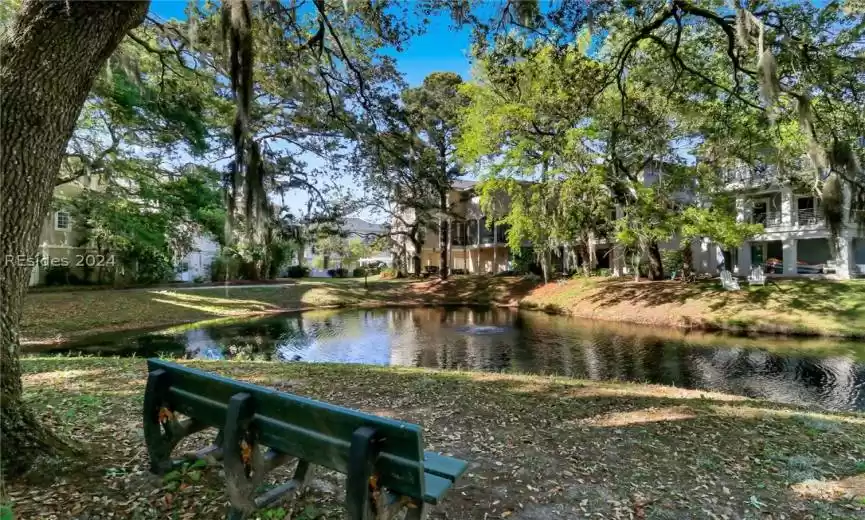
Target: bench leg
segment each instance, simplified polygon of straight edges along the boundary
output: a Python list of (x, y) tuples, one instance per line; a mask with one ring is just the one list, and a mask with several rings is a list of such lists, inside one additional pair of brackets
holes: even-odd
[(145, 438), (150, 464), (150, 471), (156, 474), (163, 474), (171, 470), (172, 466), (171, 454), (174, 448), (183, 438), (206, 428), (207, 426), (193, 419), (178, 421), (168, 404), (169, 376), (164, 369), (157, 369), (148, 374), (143, 411), (143, 422)]
[(231, 397), (227, 411), (225, 425), (223, 429), (224, 442), (223, 447), (223, 462), (225, 474), (226, 485), (231, 505), (229, 516), (231, 520), (244, 518), (246, 514), (252, 513), (256, 509), (253, 496), (254, 488), (250, 475), (258, 454), (258, 450), (248, 426), (254, 411), (251, 394), (245, 393), (238, 393)]
[(250, 428), (250, 421), (254, 413), (254, 406), (252, 396), (246, 393), (237, 393), (230, 399), (223, 430), (222, 455), (227, 489), (231, 505), (228, 515), (229, 520), (241, 520), (257, 510), (293, 494), (307, 486), (312, 477), (311, 463), (300, 460), (291, 480), (265, 492), (256, 497), (255, 490), (269, 471), (290, 461), (294, 458), (271, 448), (264, 454), (259, 449), (255, 433)]
[(299, 460), (293, 476), (291, 480), (256, 497), (255, 502), (257, 508), (264, 508), (279, 500), (283, 500), (295, 494), (303, 491), (312, 479), (312, 466), (308, 461)]
[(376, 517), (374, 494), (376, 490), (374, 479), (374, 467), (378, 454), (378, 445), (376, 431), (369, 427), (360, 427), (353, 433), (349, 450), (348, 468), (346, 484), (346, 501), (347, 519), (352, 520), (372, 520)]
[(427, 509), (426, 504), (421, 501), (418, 503), (413, 503), (413, 507), (409, 507), (403, 520), (425, 520), (427, 513)]

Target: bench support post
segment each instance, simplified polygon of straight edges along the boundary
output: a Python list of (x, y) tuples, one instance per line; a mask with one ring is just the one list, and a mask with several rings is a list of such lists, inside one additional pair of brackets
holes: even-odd
[(172, 466), (171, 453), (178, 442), (187, 436), (205, 429), (206, 425), (192, 418), (181, 421), (177, 419), (169, 405), (168, 395), (170, 386), (169, 375), (164, 369), (157, 369), (148, 374), (144, 403), (143, 422), (145, 438), (150, 464), (150, 471), (156, 474), (163, 474), (171, 470)]
[(375, 491), (376, 484), (370, 480), (374, 477), (374, 466), (379, 453), (376, 431), (372, 428), (364, 426), (357, 429), (352, 435), (349, 451), (348, 466), (346, 485), (346, 502), (347, 518), (351, 520), (371, 520), (376, 517), (375, 504), (371, 496)]
[(421, 500), (413, 503), (413, 507), (409, 507), (403, 520), (425, 520), (427, 511), (426, 504)]
[(255, 504), (253, 496), (254, 486), (250, 478), (251, 468), (257, 455), (257, 447), (254, 442), (252, 433), (249, 429), (249, 423), (254, 412), (252, 395), (242, 392), (232, 396), (230, 400), (226, 415), (226, 420), (223, 430), (224, 441), (223, 446), (223, 460), (227, 490), (231, 504), (231, 511), (228, 518), (241, 518), (255, 510)]
[(234, 395), (230, 400), (222, 433), (223, 437), (222, 452), (226, 483), (231, 506), (228, 516), (229, 520), (241, 520), (258, 509), (266, 507), (299, 491), (307, 486), (312, 476), (311, 464), (299, 459), (292, 479), (255, 497), (255, 490), (268, 472), (291, 461), (291, 456), (273, 449), (261, 454), (255, 432), (249, 426), (254, 413), (254, 403), (251, 394), (243, 392)]

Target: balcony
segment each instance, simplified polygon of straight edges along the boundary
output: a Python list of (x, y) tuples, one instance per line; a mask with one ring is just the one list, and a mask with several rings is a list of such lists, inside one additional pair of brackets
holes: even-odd
[(797, 212), (797, 222), (799, 226), (806, 225), (812, 225), (821, 224), (824, 222), (824, 218), (822, 214), (821, 214), (813, 208), (808, 208), (806, 209), (799, 209)]
[(778, 175), (776, 169), (769, 167), (756, 167), (754, 168), (740, 167), (733, 169), (725, 170), (720, 173), (720, 177), (723, 184), (727, 185), (752, 186), (758, 186), (770, 184), (778, 180)]
[(486, 229), (485, 218), (482, 218), (479, 225), (477, 220), (471, 220), (467, 223), (466, 230), (467, 231), (465, 242), (458, 244), (454, 243), (454, 245), (480, 246), (487, 246), (497, 244), (503, 244), (507, 243), (507, 232), (510, 226), (504, 225), (499, 225), (495, 227), (495, 235), (492, 229)]
[(468, 241), (466, 236), (451, 236), (451, 245), (456, 246), (464, 246), (468, 245)]
[(752, 216), (752, 223), (761, 224), (766, 228), (777, 227), (781, 225), (782, 221), (781, 212), (777, 211), (771, 212), (755, 212)]

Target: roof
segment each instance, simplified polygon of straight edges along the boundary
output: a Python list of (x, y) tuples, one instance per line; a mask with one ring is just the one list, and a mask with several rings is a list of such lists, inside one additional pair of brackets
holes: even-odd
[(382, 224), (372, 223), (357, 217), (346, 217), (343, 222), (343, 227), (348, 230), (355, 231), (379, 231), (385, 228)]
[(467, 190), (472, 188), (478, 184), (478, 182), (469, 180), (455, 179), (452, 184), (452, 188), (458, 190)]

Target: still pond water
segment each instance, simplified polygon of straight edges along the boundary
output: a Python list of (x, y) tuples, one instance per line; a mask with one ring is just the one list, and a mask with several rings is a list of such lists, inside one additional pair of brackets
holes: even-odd
[(596, 322), (504, 309), (458, 308), (412, 308), (315, 311), (285, 314), (236, 324), (88, 339), (86, 344), (64, 348), (71, 353), (144, 356), (165, 355), (188, 358), (269, 360), (279, 362), (338, 362), (561, 375), (594, 380), (624, 380), (720, 391), (794, 404), (814, 405), (831, 410), (865, 410), (865, 344), (833, 341), (818, 342), (684, 333), (662, 329)]

